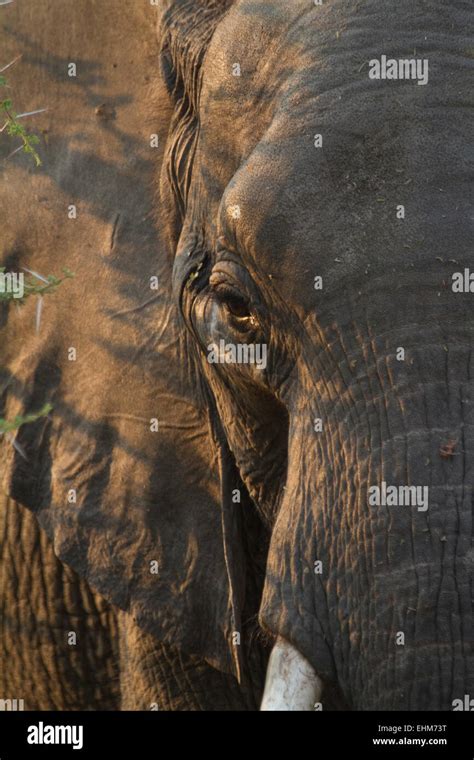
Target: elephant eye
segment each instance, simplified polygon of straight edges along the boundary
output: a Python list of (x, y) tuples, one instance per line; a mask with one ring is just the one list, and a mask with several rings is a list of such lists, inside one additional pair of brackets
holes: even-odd
[(256, 322), (255, 318), (251, 312), (250, 305), (247, 299), (234, 288), (227, 284), (220, 284), (216, 289), (216, 295), (219, 300), (225, 307), (230, 315), (242, 326), (255, 326)]

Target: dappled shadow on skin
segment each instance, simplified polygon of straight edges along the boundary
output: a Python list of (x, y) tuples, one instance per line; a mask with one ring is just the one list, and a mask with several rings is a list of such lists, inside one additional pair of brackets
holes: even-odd
[[(151, 463), (150, 459), (143, 450), (129, 444), (124, 436), (118, 435), (114, 427), (106, 423), (96, 421), (78, 413), (72, 406), (59, 399), (54, 399), (53, 410), (48, 416), (60, 419), (65, 430), (80, 432), (84, 437), (84, 448), (91, 448), (94, 441), (103, 436), (104, 425), (110, 432), (105, 437), (113, 437), (115, 448), (122, 449), (131, 459)], [(0, 369), (1, 398), (5, 405), (7, 397), (11, 396), (25, 404), (21, 414), (36, 413), (44, 403), (46, 387), (50, 397), (51, 391), (51, 384), (43, 382), (32, 394), (32, 383), (22, 383), (5, 369)], [(36, 452), (42, 445), (40, 432), (45, 423), (42, 419), (21, 427), (15, 439), (21, 446), (30, 461), (30, 455), (34, 457)], [(19, 465), (24, 461), (19, 453), (15, 452), (16, 461)], [(53, 367), (48, 363), (48, 379)], [(3, 441), (2, 446), (12, 446)], [(47, 466), (43, 471), (49, 471)]]
[[(51, 80), (61, 83), (67, 78), (68, 66), (71, 60), (80, 68), (81, 75), (77, 85), (84, 95), (88, 104), (94, 107), (101, 103), (100, 96), (93, 90), (98, 86), (104, 85), (106, 81), (102, 73), (103, 64), (96, 60), (85, 59), (74, 55), (73, 59), (59, 56), (50, 49), (46, 50), (31, 37), (4, 23), (2, 27), (3, 33), (18, 42), (22, 55), (23, 62), (46, 72)], [(75, 92), (71, 91), (70, 97), (75, 97)], [(63, 97), (68, 97), (66, 93)]]
[[(100, 157), (94, 153), (90, 144), (82, 149), (71, 147), (71, 143), (77, 139), (63, 138), (54, 136), (49, 138), (46, 158), (41, 169), (42, 173), (49, 175), (67, 199), (68, 203), (83, 204), (90, 215), (110, 223), (116, 213), (122, 211), (124, 197), (134, 205), (129, 211), (129, 221), (136, 225), (140, 233), (140, 243), (148, 237), (155, 239), (156, 233), (152, 220), (146, 218), (147, 211), (151, 215), (151, 179), (148, 187), (145, 177), (150, 178), (150, 162), (140, 158), (138, 150), (143, 148), (142, 143), (117, 129), (108, 127), (123, 142), (123, 154), (112, 161)], [(61, 156), (72, 169), (67, 172), (62, 172)], [(111, 265), (120, 266), (120, 262), (110, 259)], [(55, 157), (56, 163), (49, 162), (47, 157)], [(82, 142), (86, 144), (86, 138), (82, 136)], [(134, 156), (132, 164), (129, 156)]]

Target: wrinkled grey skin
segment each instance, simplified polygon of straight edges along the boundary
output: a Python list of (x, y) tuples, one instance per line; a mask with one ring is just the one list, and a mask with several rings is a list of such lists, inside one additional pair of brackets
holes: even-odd
[[(263, 519), (274, 525), (260, 616), (261, 626), (287, 639), (307, 658), (324, 681), (338, 683), (349, 705), (356, 709), (452, 709), (452, 701), (474, 691), (472, 588), (474, 553), (472, 545), (473, 427), (472, 395), (473, 295), (452, 293), (451, 275), (472, 263), (472, 89), (472, 39), (465, 36), (473, 21), (473, 5), (463, 2), (329, 2), (318, 8), (307, 2), (242, 2), (235, 3), (217, 27), (198, 76), (183, 52), (183, 78), (198, 106), (194, 133), (188, 130), (187, 172), (175, 173), (184, 207), (174, 269), (174, 284), (185, 318), (203, 349), (203, 367), (242, 477)], [(269, 366), (264, 373), (251, 366), (207, 366), (204, 348), (217, 340), (269, 344)], [(383, 54), (402, 59), (415, 49), (417, 57), (430, 59), (429, 84), (369, 80), (368, 61)], [(429, 486), (429, 508), (368, 506), (368, 487), (382, 483)], [(167, 67), (179, 61), (179, 30), (171, 24)], [(176, 151), (183, 155), (182, 131), (176, 128)], [(313, 148), (314, 134), (323, 134), (323, 149)], [(324, 290), (314, 291), (314, 276), (323, 276)], [(396, 219), (397, 205), (405, 205), (406, 220)], [(241, 63), (241, 77), (231, 76), (234, 63)], [(324, 423), (321, 434), (313, 429), (317, 417)], [(405, 348), (405, 361), (397, 360), (397, 348)], [(322, 561), (322, 573), (314, 574), (314, 562)], [(449, 440), (456, 442), (451, 453), (444, 453)]]
[[(58, 117), (48, 149), (50, 182), (36, 180), (55, 200), (40, 209), (37, 189), (24, 191), (22, 169), (11, 169), (17, 200), (3, 244), (12, 264), (49, 272), (66, 263), (77, 275), (49, 302), (39, 337), (32, 334), (34, 304), (9, 311), (1, 379), (6, 414), (30, 411), (49, 399), (55, 406), (50, 418), (21, 428), (16, 439), (29, 455), (29, 463), (4, 444), (4, 491), (36, 514), (57, 555), (114, 607), (119, 623), (120, 704), (145, 709), (163, 693), (161, 709), (255, 709), (262, 687), (267, 650), (255, 632), (256, 615), (265, 632), (287, 638), (309, 661), (325, 683), (341, 691), (339, 703), (354, 709), (451, 709), (453, 700), (474, 693), (472, 499), (472, 294), (453, 294), (450, 275), (469, 265), (471, 219), (472, 41), (465, 36), (473, 21), (469, 2), (332, 1), (318, 7), (307, 1), (164, 1), (159, 11), (159, 64), (163, 85), (151, 100), (155, 128), (143, 125), (144, 67), (153, 79), (158, 63), (141, 10), (108, 18), (108, 33), (99, 42), (90, 32), (84, 0), (77, 32), (90, 84), (61, 82), (48, 91)], [(429, 85), (368, 79), (368, 60), (383, 55), (406, 58), (414, 51), (431, 62)], [(220, 338), (232, 343), (267, 343), (268, 367), (209, 365), (206, 346)], [(368, 487), (381, 483), (429, 486), (430, 507), (368, 507)], [(117, 123), (93, 124), (92, 109), (107, 97), (119, 107)], [(144, 189), (151, 162), (160, 177), (154, 212), (160, 239), (150, 221), (151, 199)], [(118, 74), (104, 64), (97, 93), (97, 46), (117, 53)], [(74, 227), (57, 219), (75, 197), (82, 211)], [(161, 148), (151, 158), (146, 138), (157, 131)], [(150, 294), (148, 279), (160, 274), (160, 292)], [(33, 204), (38, 227), (30, 231), (27, 212)], [(66, 361), (69, 346), (78, 346), (78, 362)], [(61, 65), (61, 41), (48, 39)], [(1, 198), (12, 210), (12, 186)], [(314, 134), (323, 134), (323, 149), (314, 148)], [(149, 430), (152, 417), (161, 421), (157, 435)], [(159, 576), (149, 573), (151, 560), (159, 561)], [(33, 71), (48, 56), (31, 56)], [(324, 290), (313, 289), (316, 275), (323, 276)], [(67, 501), (70, 488), (78, 490), (76, 504)], [(399, 204), (406, 207), (406, 219), (396, 219)], [(111, 653), (117, 639), (110, 623)]]

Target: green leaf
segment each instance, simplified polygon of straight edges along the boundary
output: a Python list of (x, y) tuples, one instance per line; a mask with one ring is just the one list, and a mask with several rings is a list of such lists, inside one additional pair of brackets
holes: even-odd
[(17, 122), (10, 122), (7, 128), (7, 133), (11, 136), (21, 135), (25, 133), (25, 131), (22, 125)]
[(0, 418), (0, 435), (9, 432), (19, 429), (22, 425), (30, 423), (48, 415), (53, 408), (53, 407), (50, 403), (46, 403), (39, 411), (22, 416), (18, 415), (10, 421)]
[[(37, 167), (42, 163), (39, 155), (33, 146), (39, 143), (39, 137), (33, 134), (29, 135), (24, 126), (17, 120), (17, 115), (12, 108), (12, 102), (10, 98), (0, 101), (0, 110), (5, 110), (7, 117), (7, 134), (11, 137), (20, 137), (23, 143), (21, 147), (23, 152), (32, 156)], [(6, 77), (0, 76), (0, 85), (6, 86)]]

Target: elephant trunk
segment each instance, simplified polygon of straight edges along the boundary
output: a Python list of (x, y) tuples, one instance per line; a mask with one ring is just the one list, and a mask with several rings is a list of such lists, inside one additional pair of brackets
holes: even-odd
[[(292, 643), (323, 681), (337, 682), (348, 704), (357, 709), (452, 709), (456, 702), (474, 694), (474, 637), (472, 587), (474, 556), (472, 547), (474, 434), (471, 345), (462, 337), (448, 345), (442, 340), (424, 340), (420, 334), (412, 346), (387, 332), (383, 339), (393, 347), (406, 346), (401, 362), (395, 353), (368, 363), (351, 378), (348, 363), (338, 356), (339, 377), (321, 374), (318, 408), (301, 405), (290, 421), (290, 454), (286, 490), (273, 533), (261, 613), (261, 625)], [(315, 417), (324, 420), (323, 430), (309, 441), (309, 431)], [(337, 356), (335, 340), (330, 345)]]

